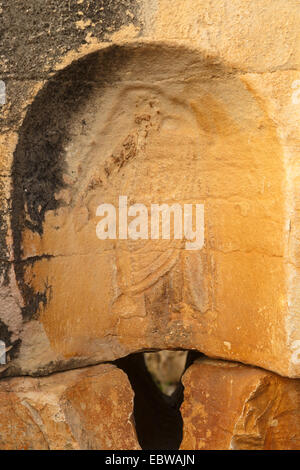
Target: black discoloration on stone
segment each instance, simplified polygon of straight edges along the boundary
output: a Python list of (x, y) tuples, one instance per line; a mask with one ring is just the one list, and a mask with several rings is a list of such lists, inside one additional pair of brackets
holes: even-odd
[(19, 339), (12, 342), (11, 339), (12, 334), (9, 330), (7, 326), (4, 322), (0, 320), (0, 340), (4, 342), (7, 349), (8, 347), (9, 349), (6, 356), (7, 362), (8, 362), (12, 360), (16, 357), (18, 356), (19, 350), (21, 343)]
[[(8, 133), (13, 131), (17, 132), (22, 122), (23, 114), (26, 108), (24, 110), (24, 103), (28, 103), (32, 94), (33, 87), (38, 83), (35, 81), (24, 81), (8, 79), (5, 79), (7, 99), (7, 105), (0, 106), (0, 130), (1, 134)], [(0, 71), (0, 79), (5, 78), (2, 77)], [(9, 109), (9, 112), (6, 111)]]
[[(2, 108), (7, 112), (3, 113), (0, 105), (0, 132), (7, 132), (13, 129), (17, 130), (21, 120), (25, 102), (27, 103), (35, 81), (47, 80), (55, 71), (55, 66), (66, 53), (76, 50), (87, 43), (87, 35), (102, 41), (110, 42), (109, 35), (117, 31), (124, 26), (132, 24), (142, 30), (143, 23), (139, 20), (140, 12), (140, 7), (137, 0), (84, 0), (80, 3), (76, 0), (8, 0), (4, 2), (0, 1), (0, 79), (5, 81), (7, 94), (7, 105)], [(85, 26), (80, 26), (77, 22), (82, 22)]]
[[(137, 0), (84, 0), (80, 3), (76, 0), (13, 0), (15, 1), (0, 2), (0, 62), (2, 66), (0, 72), (2, 78), (11, 77), (27, 80), (33, 79), (46, 78), (53, 65), (57, 61), (57, 57), (61, 57), (70, 50), (74, 50), (86, 43), (86, 37), (88, 33), (102, 41), (105, 35), (117, 31), (123, 26), (131, 24), (141, 27), (139, 19), (139, 6)], [(75, 23), (80, 21), (91, 23), (82, 29)]]
[(40, 92), (29, 109), (19, 134), (19, 141), (14, 155), (13, 172), (13, 225), (15, 240), (15, 259), (20, 259), (20, 246), (17, 234), (26, 226), (42, 235), (42, 228), (46, 211), (57, 209), (62, 203), (55, 198), (55, 194), (66, 186), (63, 180), (63, 173), (66, 168), (64, 160), (64, 148), (69, 140), (69, 126), (74, 115), (89, 99), (94, 87), (105, 87), (106, 83), (112, 83), (116, 78), (117, 69), (116, 63), (120, 65), (126, 58), (119, 47), (112, 47), (101, 54), (97, 53), (91, 54), (61, 72), (57, 73)]
[(12, 171), (13, 182), (12, 205), (12, 225), (13, 233), (16, 277), (26, 304), (23, 310), (24, 319), (28, 320), (34, 317), (41, 303), (45, 305), (48, 300), (46, 292), (37, 293), (23, 281), (25, 264), (22, 260), (22, 231), (27, 228), (42, 235), (46, 211), (54, 211), (64, 203), (56, 197), (60, 190), (66, 187), (63, 176), (67, 171), (64, 149), (70, 138), (69, 131), (73, 119), (76, 114), (91, 98), (94, 88), (104, 89), (107, 84), (112, 85), (118, 78), (118, 74), (123, 62), (127, 60), (128, 54), (124, 48), (113, 46), (104, 51), (91, 54), (55, 75), (39, 93), (29, 109), (19, 132), (19, 140), (14, 156), (14, 161)]
[(8, 329), (7, 325), (1, 320), (0, 321), (0, 339), (5, 343), (6, 347), (10, 345), (10, 342), (11, 334)]
[[(22, 309), (22, 314), (24, 321), (33, 319), (35, 315), (38, 311), (41, 306), (45, 306), (47, 302), (51, 297), (51, 286), (45, 284), (43, 292), (36, 292), (31, 286), (27, 284), (23, 281), (24, 277), (25, 268), (29, 263), (33, 264), (36, 260), (32, 259), (29, 261), (20, 262), (15, 264), (15, 271), (17, 280), (19, 280), (19, 285), (25, 305)], [(49, 257), (44, 258), (51, 258), (51, 256), (47, 256)]]
[(4, 287), (9, 285), (9, 272), (11, 267), (11, 263), (7, 261), (1, 261), (0, 264), (0, 270), (1, 280), (2, 284)]
[[(29, 107), (22, 126), (19, 132), (19, 140), (14, 156), (12, 171), (13, 184), (12, 203), (12, 225), (15, 262), (20, 264), (16, 267), (17, 280), (26, 301), (32, 306), (24, 308), (24, 316), (28, 319), (33, 317), (38, 310), (40, 304), (48, 301), (43, 293), (35, 294), (32, 289), (24, 285), (24, 269), (21, 237), (25, 227), (42, 235), (45, 216), (48, 211), (54, 211), (64, 204), (57, 194), (66, 186), (64, 175), (69, 173), (65, 159), (65, 147), (71, 139), (70, 132), (71, 126), (78, 121), (78, 115), (84, 108), (86, 104), (92, 102), (94, 91), (98, 95), (108, 86), (112, 86), (122, 79), (123, 64), (131, 60), (139, 60), (143, 56), (143, 65), (140, 69), (144, 72), (144, 67), (151, 67), (151, 61), (154, 53), (159, 57), (165, 56), (165, 64), (182, 56), (182, 50), (177, 48), (165, 48), (155, 45), (144, 47), (131, 47), (111, 46), (104, 50), (90, 54), (74, 63), (51, 78)], [(191, 61), (196, 59), (191, 56)], [(201, 57), (197, 60), (204, 61)]]

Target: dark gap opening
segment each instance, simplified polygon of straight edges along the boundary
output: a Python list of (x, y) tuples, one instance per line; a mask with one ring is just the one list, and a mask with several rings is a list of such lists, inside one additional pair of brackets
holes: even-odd
[[(182, 374), (201, 353), (193, 351), (188, 351), (184, 362), (181, 356), (179, 361), (178, 382), (173, 381), (168, 381), (168, 374), (167, 369), (170, 363), (171, 351), (166, 351), (166, 355), (164, 365), (161, 364), (159, 368), (155, 367), (155, 356), (149, 356), (148, 353), (141, 353), (133, 354), (115, 361), (116, 365), (126, 373), (128, 377), (135, 394), (134, 405), (134, 417), (137, 435), (141, 448), (145, 450), (178, 450), (182, 441), (183, 423), (180, 411), (180, 407), (182, 403), (184, 389), (180, 379)], [(160, 354), (165, 352), (164, 351), (151, 354)], [(174, 350), (174, 354), (179, 353)]]

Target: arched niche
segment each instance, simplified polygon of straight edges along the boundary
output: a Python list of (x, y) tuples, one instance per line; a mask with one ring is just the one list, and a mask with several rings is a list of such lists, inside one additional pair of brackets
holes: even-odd
[[(276, 131), (264, 108), (263, 102), (249, 89), (238, 72), (199, 52), (173, 44), (133, 44), (129, 46), (115, 46), (86, 56), (55, 75), (38, 94), (24, 120), (15, 154), (13, 172), (13, 230), (17, 280), (24, 299), (23, 314), (31, 344), (38, 344), (40, 333), (30, 329), (30, 324), (39, 325), (47, 341), (47, 361), (53, 364), (83, 363), (112, 360), (133, 352), (160, 349), (196, 349), (208, 355), (251, 363), (286, 374), (287, 356), (285, 322), (287, 307), (283, 257), (284, 243), (284, 173)], [(119, 195), (127, 195), (129, 203), (141, 203), (148, 207), (153, 203), (205, 204), (205, 244), (202, 250), (187, 251), (182, 240), (100, 240), (96, 237), (97, 207), (103, 203), (118, 205)], [(18, 362), (22, 365), (22, 346)]]

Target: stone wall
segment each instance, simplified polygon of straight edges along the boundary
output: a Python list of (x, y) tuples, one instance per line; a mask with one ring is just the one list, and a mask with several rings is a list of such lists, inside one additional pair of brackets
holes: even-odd
[[(270, 449), (299, 448), (300, 308), (300, 206), (299, 189), (300, 175), (299, 132), (300, 105), (299, 36), (300, 4), (294, 0), (184, 0), (54, 1), (11, 0), (1, 4), (0, 80), (5, 83), (5, 103), (0, 106), (0, 391), (2, 403), (10, 402), (10, 418), (19, 430), (11, 434), (4, 420), (0, 429), (0, 448), (136, 448), (155, 445), (142, 437), (133, 403), (133, 391), (151, 399), (150, 377), (138, 383), (134, 375), (148, 373), (137, 357), (145, 352), (167, 350), (189, 351), (183, 383), (185, 396), (181, 384), (164, 407), (164, 397), (158, 395), (152, 404), (168, 422), (183, 427), (182, 449), (241, 448)], [(128, 204), (204, 204), (204, 247), (200, 250), (185, 250), (185, 240), (134, 239), (99, 240), (96, 235), (98, 204), (118, 204), (119, 196), (128, 197)], [(166, 426), (165, 442), (178, 447), (180, 433), (170, 437)], [(105, 395), (105, 412), (90, 413), (90, 402), (96, 408)], [(93, 392), (88, 401), (82, 388), (91, 381)], [(227, 426), (229, 430), (225, 437), (219, 430)], [(120, 439), (128, 426), (128, 439)], [(191, 365), (197, 352), (203, 356)], [(127, 391), (118, 395), (119, 385)]]

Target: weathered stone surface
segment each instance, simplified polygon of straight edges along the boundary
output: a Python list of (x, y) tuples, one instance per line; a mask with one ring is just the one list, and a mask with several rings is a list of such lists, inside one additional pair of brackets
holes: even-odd
[(4, 32), (0, 47), (1, 69), (2, 77), (15, 77), (24, 80), (39, 78), (48, 75), (56, 61), (71, 50), (75, 50), (90, 41), (91, 37), (102, 41), (106, 39), (105, 35), (111, 35), (129, 24), (139, 26), (141, 22), (138, 18), (139, 8), (138, 2), (134, 0), (100, 0), (93, 2), (86, 0), (57, 2), (56, 0), (50, 0), (46, 3), (42, 0), (18, 0), (0, 3), (0, 10), (1, 26)]
[[(260, 101), (233, 70), (184, 47), (147, 44), (108, 50), (90, 56), (58, 74), (39, 94), (26, 116), (14, 158), (13, 228), (16, 277), (25, 303), (21, 313), (26, 322), (15, 357), (5, 373), (34, 373), (65, 366), (111, 360), (142, 349), (197, 349), (209, 355), (256, 364), (292, 376), (299, 374), (286, 327), (286, 319), (289, 314), (286, 263), (284, 169), (279, 142), (273, 125)], [(185, 240), (99, 240), (96, 236), (97, 208), (100, 203), (111, 203), (117, 206), (120, 194), (128, 197), (128, 204), (143, 203), (149, 208), (152, 203), (203, 203), (205, 207), (205, 247), (199, 251), (185, 250)]]
[[(1, 287), (0, 292), (0, 339), (6, 343), (8, 364), (0, 369), (0, 374), (41, 374), (112, 359), (145, 349), (198, 349), (208, 355), (257, 365), (291, 377), (300, 377), (300, 319), (299, 186), (300, 177), (299, 132), (299, 51), (298, 4), (292, 0), (218, 1), (173, 1), (171, 14), (169, 1), (78, 2), (74, 5), (26, 1), (0, 8), (5, 32), (1, 46), (1, 78), (7, 82), (7, 103), (1, 107), (1, 135), (0, 218)], [(95, 235), (97, 206), (103, 202), (116, 202), (121, 192), (129, 197), (129, 202), (205, 203), (205, 248), (199, 253), (185, 251), (180, 243), (131, 241), (99, 242)]]
[(300, 11), (298, 3), (293, 0), (253, 0), (249, 3), (242, 0), (220, 0), (216, 2), (212, 0), (173, 0), (172, 5), (172, 14), (170, 14), (170, 3), (166, 0), (159, 0), (156, 4), (156, 9), (151, 1), (149, 7), (149, 16), (152, 20), (155, 37), (174, 40), (176, 38), (191, 42), (209, 54), (219, 56), (226, 62), (232, 64), (239, 69), (261, 73), (269, 71), (299, 69), (300, 61), (300, 51), (299, 47), (300, 37), (298, 24)]
[(125, 373), (111, 365), (100, 365), (61, 373), (42, 378), (15, 378), (0, 380), (0, 450), (43, 449), (56, 450), (81, 449), (140, 449), (132, 420), (133, 406), (133, 393)]
[(264, 370), (235, 363), (206, 359), (202, 359), (197, 361), (184, 373), (183, 382), (185, 388), (183, 404), (181, 408), (183, 420), (183, 440), (180, 449), (224, 450), (228, 449), (269, 450), (300, 450), (300, 380), (287, 379)]
[[(300, 377), (300, 163), (299, 127), (300, 117), (300, 55), (299, 2), (292, 0), (192, 0), (170, 0), (74, 1), (11, 0), (0, 4), (0, 80), (6, 81), (6, 104), (0, 107), (0, 343), (5, 350), (7, 364), (0, 364), (0, 377), (22, 374), (46, 375), (52, 372), (112, 360), (136, 351), (170, 349), (197, 349), (209, 356), (256, 365), (290, 377)], [(117, 204), (118, 195), (127, 195), (129, 203), (205, 203), (205, 246), (199, 253), (185, 250), (182, 242), (129, 240), (99, 241), (96, 237), (96, 207), (104, 202)], [(284, 413), (266, 433), (265, 445), (269, 448), (288, 446), (283, 438), (285, 425), (290, 429), (289, 397), (294, 384), (266, 372), (268, 387), (263, 386), (262, 398), (268, 400), (273, 386), (281, 394)], [(34, 441), (41, 447), (48, 445), (35, 422), (26, 430), (26, 448)], [(87, 445), (76, 424), (74, 436), (68, 431), (70, 446)], [(249, 445), (239, 426), (232, 442), (236, 447)], [(27, 408), (17, 404), (20, 433)], [(66, 445), (63, 437), (53, 438), (52, 446)], [(254, 439), (255, 446), (262, 445), (260, 438)]]

